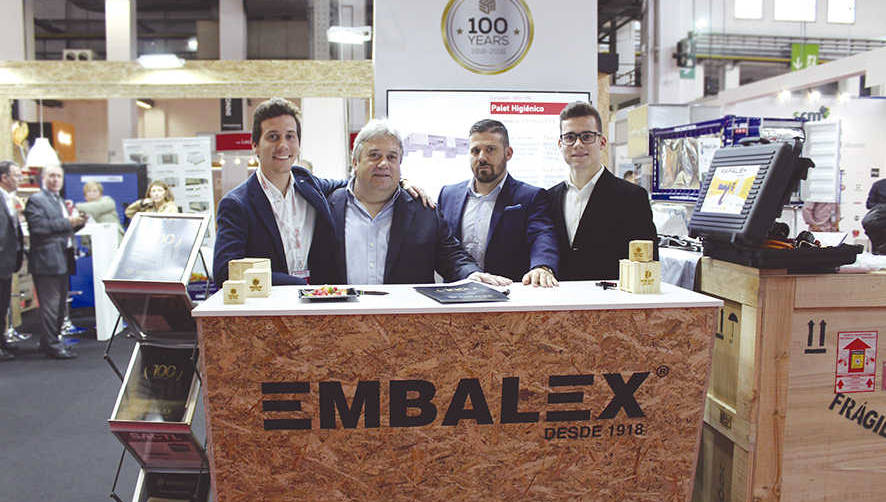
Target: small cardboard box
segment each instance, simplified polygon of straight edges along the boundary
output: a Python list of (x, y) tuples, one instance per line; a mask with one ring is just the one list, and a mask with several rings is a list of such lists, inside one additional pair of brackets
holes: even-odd
[(630, 261), (630, 278), (628, 287), (631, 292), (637, 294), (654, 294), (660, 292), (661, 272), (661, 267), (660, 262), (642, 262)]
[(247, 296), (252, 297), (269, 297), (271, 290), (271, 273), (270, 269), (264, 268), (250, 268), (243, 273), (243, 277), (245, 285)]
[(246, 282), (243, 280), (228, 280), (223, 283), (223, 300), (224, 304), (244, 304), (247, 296)]
[(232, 260), (228, 263), (228, 278), (232, 280), (244, 280), (243, 273), (250, 268), (262, 268), (270, 271), (270, 260), (266, 258), (244, 258)]
[(629, 260), (635, 262), (649, 262), (653, 260), (653, 242), (650, 240), (633, 240), (629, 242)]

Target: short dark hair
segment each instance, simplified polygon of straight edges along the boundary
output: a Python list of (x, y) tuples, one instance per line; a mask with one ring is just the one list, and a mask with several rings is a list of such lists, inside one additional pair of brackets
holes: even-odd
[(625, 171), (622, 177), (624, 178), (622, 179), (627, 179), (629, 176), (632, 177), (634, 176), (634, 171), (629, 169)]
[(252, 142), (254, 145), (258, 144), (262, 134), (261, 123), (265, 120), (285, 115), (289, 115), (293, 117), (296, 123), (296, 132), (300, 143), (301, 139), (301, 127), (298, 108), (295, 104), (288, 100), (283, 98), (275, 97), (262, 102), (255, 110), (253, 114)]
[(9, 174), (12, 166), (19, 166), (15, 162), (7, 160), (3, 160), (5, 161), (0, 161), (0, 177)]
[(598, 132), (603, 133), (602, 126), (602, 120), (598, 111), (589, 103), (580, 101), (578, 101), (567, 104), (560, 114), (560, 126), (562, 132), (562, 122), (568, 119), (580, 117), (592, 116), (596, 120), (598, 127)]
[(473, 124), (469, 131), (469, 136), (478, 133), (493, 133), (498, 134), (502, 137), (504, 148), (509, 147), (509, 139), (508, 132), (504, 124), (499, 121), (491, 119), (483, 119)]

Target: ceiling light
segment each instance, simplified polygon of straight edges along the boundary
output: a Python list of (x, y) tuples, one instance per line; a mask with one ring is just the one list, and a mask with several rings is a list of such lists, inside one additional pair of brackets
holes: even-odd
[(188, 50), (192, 52), (196, 52), (198, 49), (199, 45), (198, 41), (196, 37), (190, 37), (187, 42)]
[(846, 103), (850, 100), (851, 96), (849, 92), (842, 92), (838, 94), (838, 102), (842, 103)]
[(64, 145), (69, 146), (72, 144), (73, 140), (72, 134), (65, 131), (59, 130), (56, 136), (58, 143)]
[(179, 68), (185, 65), (185, 60), (184, 60), (173, 54), (150, 54), (137, 57), (137, 61), (144, 69), (168, 69)]
[(136, 105), (141, 108), (147, 110), (148, 110), (152, 109), (154, 105), (154, 101), (150, 99), (137, 99), (136, 101)]
[(778, 95), (778, 100), (783, 103), (788, 102), (791, 100), (792, 96), (791, 90), (785, 89), (781, 91), (780, 91)]
[(29, 169), (33, 167), (43, 168), (61, 165), (58, 155), (52, 147), (48, 139), (43, 136), (43, 107), (42, 100), (39, 100), (39, 116), (40, 136), (35, 140), (34, 144), (28, 152), (26, 160), (26, 167)]
[(342, 26), (332, 26), (327, 31), (327, 38), (330, 43), (349, 44), (353, 44), (358, 45), (371, 40), (372, 30), (371, 26), (348, 27)]

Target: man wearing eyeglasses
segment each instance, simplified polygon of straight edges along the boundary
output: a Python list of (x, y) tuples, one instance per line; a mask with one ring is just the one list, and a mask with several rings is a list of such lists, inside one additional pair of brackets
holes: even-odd
[(560, 280), (575, 280), (617, 279), (619, 272), (618, 259), (627, 258), (629, 241), (637, 239), (652, 240), (654, 244), (654, 259), (658, 259), (657, 236), (647, 192), (641, 187), (616, 177), (601, 164), (601, 154), (607, 143), (598, 111), (587, 102), (573, 102), (566, 106), (560, 114), (560, 135), (558, 145), (564, 159), (570, 168), (569, 178), (550, 189), (560, 250)]

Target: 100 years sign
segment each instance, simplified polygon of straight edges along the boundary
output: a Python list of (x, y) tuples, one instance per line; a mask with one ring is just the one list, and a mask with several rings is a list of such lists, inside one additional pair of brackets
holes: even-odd
[(445, 8), (442, 19), (442, 29), (444, 42), (449, 53), (460, 65), (473, 72), (483, 74), (498, 74), (512, 69), (525, 57), (532, 43), (534, 27), (530, 11), (524, 0), (451, 0)]

